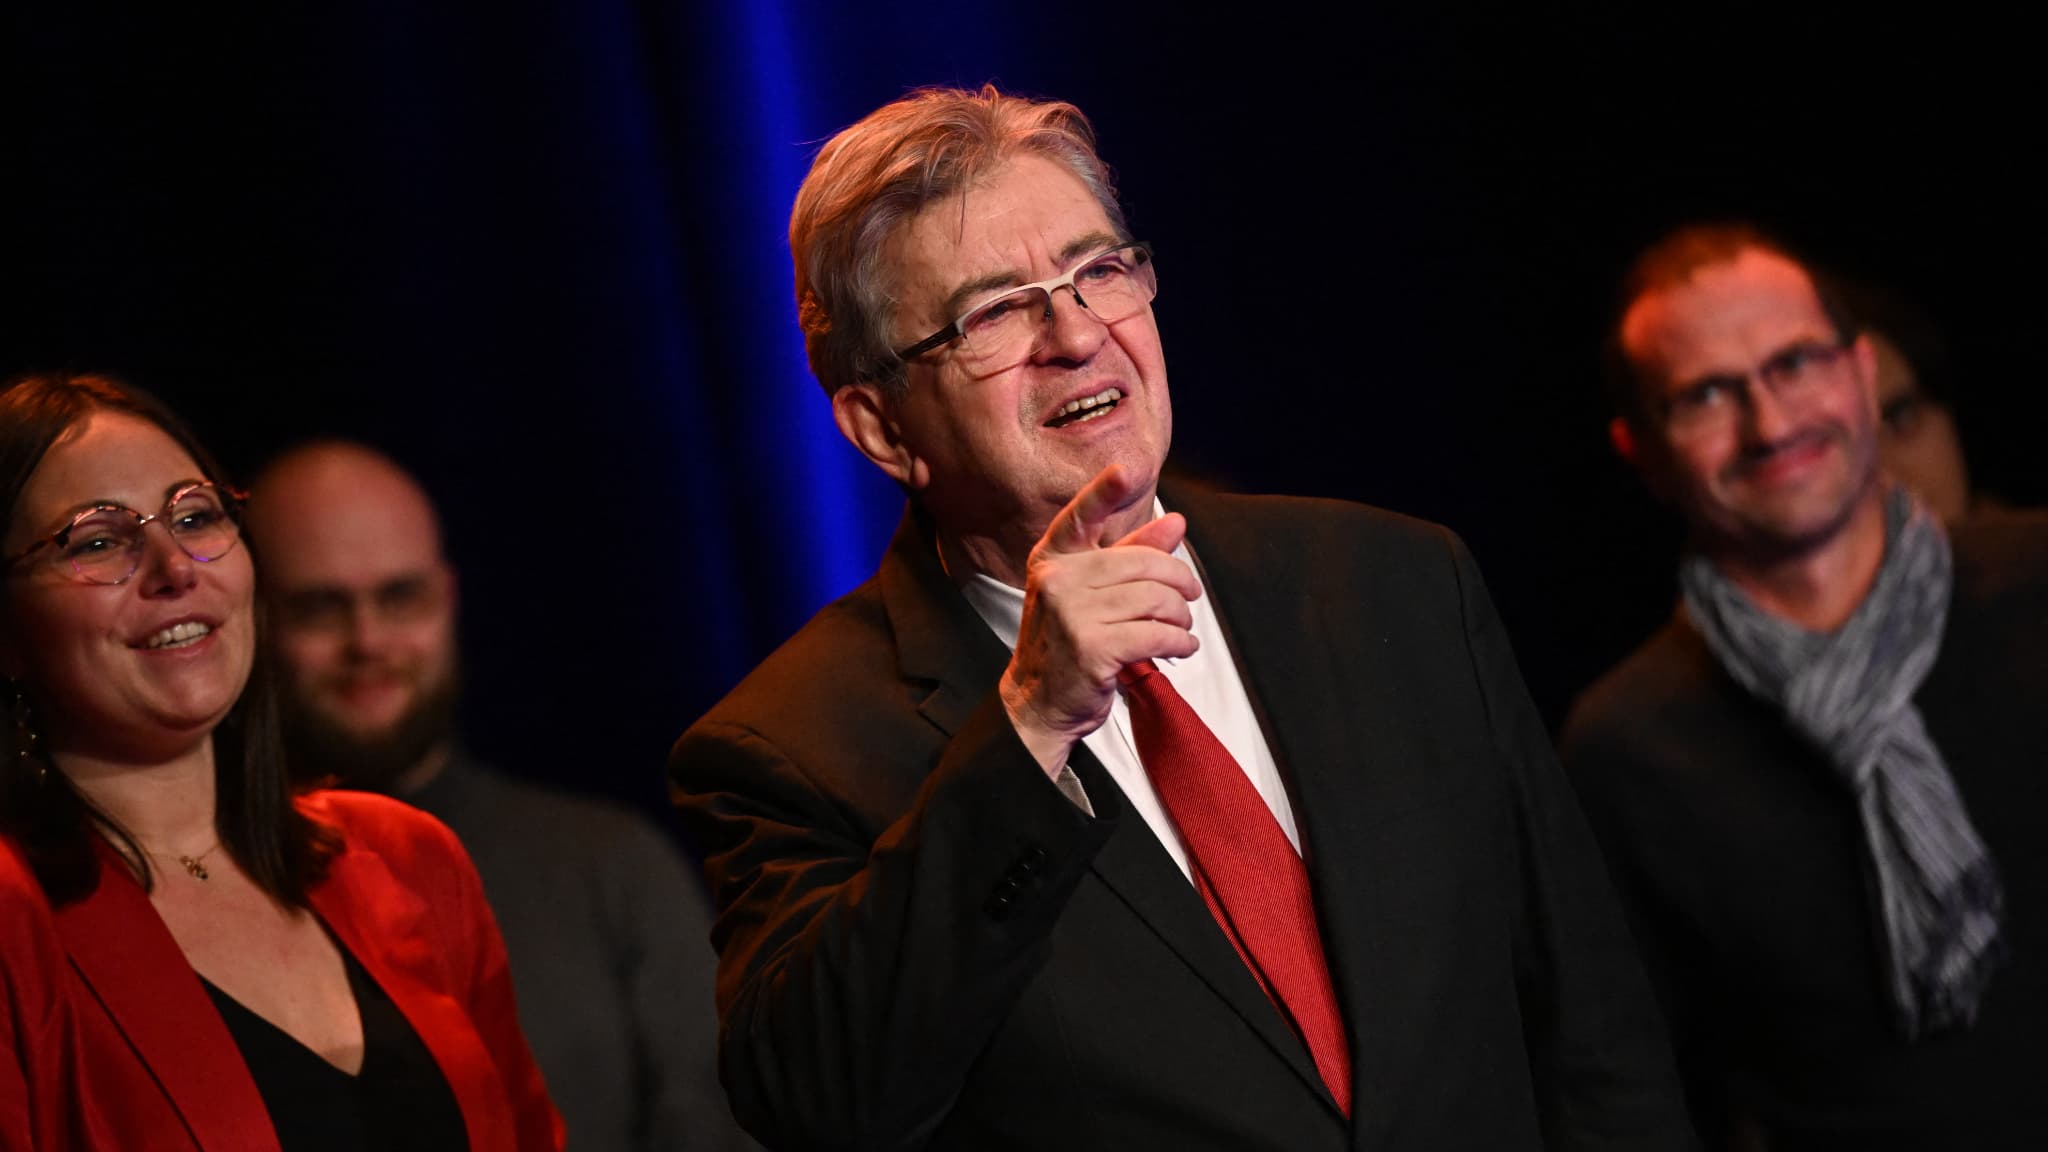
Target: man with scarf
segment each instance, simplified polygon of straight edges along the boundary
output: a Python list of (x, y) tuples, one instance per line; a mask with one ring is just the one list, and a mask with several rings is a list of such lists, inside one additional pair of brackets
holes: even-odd
[(1564, 732), (1564, 756), (1631, 912), (1676, 1041), (1695, 1116), (1711, 1146), (1750, 1149), (2037, 1149), (2048, 1132), (2048, 966), (2048, 865), (2037, 831), (2048, 804), (2048, 520), (2012, 514), (1951, 529), (1880, 472), (1873, 350), (1812, 274), (1781, 246), (1746, 226), (1689, 226), (1640, 256), (1626, 283), (1611, 347), (1615, 445), (1690, 528), (1675, 618), (1581, 697)]

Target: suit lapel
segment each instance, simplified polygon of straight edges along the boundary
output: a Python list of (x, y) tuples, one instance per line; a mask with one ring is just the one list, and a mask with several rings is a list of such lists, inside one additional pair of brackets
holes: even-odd
[(1009, 660), (1009, 652), (955, 586), (939, 562), (934, 535), (914, 503), (908, 507), (878, 571), (882, 596), (895, 638), (900, 674), (907, 680), (932, 685), (919, 711), (949, 738), (993, 690)]
[(88, 898), (54, 910), (57, 928), (76, 972), (161, 1088), (200, 1149), (274, 1150), (279, 1147), (264, 1102), (227, 1026), (148, 897), (110, 847), (101, 844), (100, 882)]
[[(960, 728), (998, 682), (1011, 654), (945, 574), (929, 527), (914, 506), (905, 514), (879, 570), (883, 600), (897, 641), (900, 670), (907, 679), (933, 684), (920, 712), (948, 737)], [(1304, 1046), (1269, 1000), (1214, 921), (1203, 902), (1143, 819), (1124, 819), (1091, 864), (1092, 873), (1173, 950), (1334, 1112), (1336, 1107)], [(1090, 797), (1115, 797), (1117, 811), (1129, 808), (1120, 787), (1084, 745), (1077, 745), (1069, 761)]]
[[(1124, 820), (1091, 863), (1091, 872), (1176, 953), (1333, 1112), (1338, 1111), (1304, 1044), (1282, 1017), (1216, 923), (1205, 904), (1146, 823), (1134, 818)], [(1123, 794), (1105, 768), (1084, 748), (1078, 748), (1070, 762), (1091, 796)]]
[(1191, 543), (1267, 742), (1287, 781), (1318, 913), (1318, 925), (1351, 1046), (1354, 1112), (1361, 1141), (1375, 1123), (1385, 1123), (1406, 1079), (1404, 1053), (1386, 1042), (1372, 1009), (1416, 982), (1401, 948), (1390, 947), (1382, 926), (1406, 921), (1396, 888), (1400, 878), (1367, 861), (1375, 819), (1413, 806), (1396, 766), (1428, 763), (1411, 727), (1398, 721), (1407, 708), (1396, 671), (1388, 663), (1353, 652), (1342, 664), (1326, 639), (1334, 634), (1314, 596), (1267, 592), (1296, 587), (1259, 568), (1258, 525), (1242, 521), (1212, 496), (1175, 490), (1167, 498), (1189, 514)]

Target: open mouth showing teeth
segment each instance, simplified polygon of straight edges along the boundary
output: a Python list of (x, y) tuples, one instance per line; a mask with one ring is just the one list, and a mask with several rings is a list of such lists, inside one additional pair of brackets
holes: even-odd
[(1091, 396), (1080, 398), (1068, 403), (1045, 424), (1048, 428), (1060, 428), (1098, 418), (1113, 410), (1124, 396), (1119, 388), (1111, 387)]
[(184, 622), (162, 630), (151, 636), (141, 646), (152, 650), (189, 646), (210, 634), (211, 626), (197, 622)]

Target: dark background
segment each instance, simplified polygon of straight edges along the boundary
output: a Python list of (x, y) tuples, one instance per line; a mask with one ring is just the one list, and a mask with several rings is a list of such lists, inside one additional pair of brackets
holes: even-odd
[(1094, 117), (1136, 231), (1160, 253), (1160, 316), (1175, 388), (1178, 465), (1243, 489), (1352, 497), (1444, 521), (1467, 537), (1489, 575), (1540, 707), (1556, 723), (1574, 693), (1667, 614), (1676, 531), (1605, 448), (1596, 355), (1615, 280), (1629, 255), (1673, 223), (1700, 216), (1753, 218), (1819, 258), (1913, 297), (1946, 333), (1964, 432), (1982, 485), (2021, 503), (2044, 499), (2039, 341), (2041, 84), (2025, 35), (1936, 6), (1889, 18), (1801, 9), (1479, 6), (1422, 15), (1392, 6), (1313, 14), (1286, 5), (914, 4), (349, 4), (11, 8), (0, 18), (1, 368), (111, 369), (167, 396), (241, 476), (289, 441), (329, 433), (370, 438), (419, 472), (441, 502), (464, 587), (470, 741), (517, 772), (661, 808), (663, 754), (678, 732), (818, 606), (869, 571), (895, 518), (899, 497), (838, 439), (801, 359), (783, 238), (789, 200), (817, 142), (917, 83), (981, 84), (1074, 100)]

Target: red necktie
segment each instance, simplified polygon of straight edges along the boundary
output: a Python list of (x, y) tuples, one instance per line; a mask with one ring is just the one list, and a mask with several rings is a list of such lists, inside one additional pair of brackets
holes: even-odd
[(1302, 1037), (1327, 1087), (1347, 1117), (1351, 1106), (1350, 1056), (1321, 945), (1305, 866), (1267, 804), (1233, 757), (1151, 661), (1140, 661), (1120, 673), (1139, 756), (1187, 847), (1194, 883), (1211, 912), (1276, 1007)]

